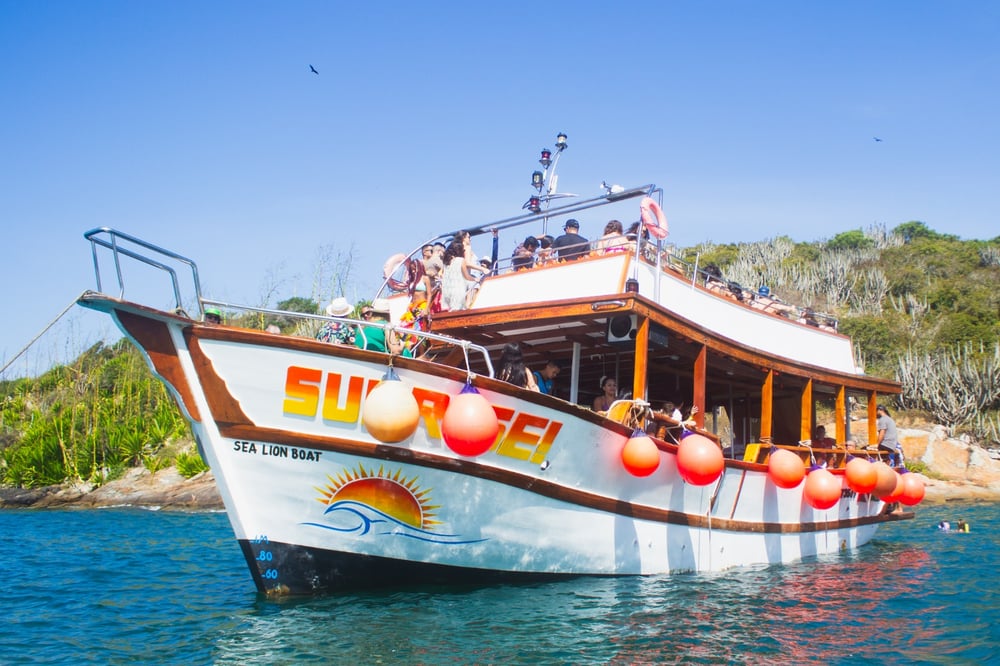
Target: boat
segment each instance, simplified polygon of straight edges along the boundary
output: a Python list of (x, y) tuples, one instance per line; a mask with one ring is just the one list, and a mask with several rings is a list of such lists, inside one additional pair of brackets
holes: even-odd
[[(364, 587), (536, 580), (575, 576), (661, 575), (790, 562), (857, 548), (870, 541), (882, 524), (911, 518), (923, 491), (867, 444), (875, 441), (875, 405), (901, 391), (893, 380), (866, 375), (858, 366), (851, 339), (837, 331), (835, 318), (759, 308), (754, 292), (726, 283), (669, 252), (662, 188), (605, 186), (592, 198), (554, 192), (555, 163), (567, 144), (561, 134), (555, 155), (545, 150), (524, 213), (466, 229), (472, 236), (496, 232), (505, 242), (562, 228), (567, 219), (640, 221), (639, 231), (614, 248), (589, 244), (585, 256), (513, 270), (506, 259), (480, 279), (468, 308), (432, 313), (426, 327), (405, 322), (411, 301), (410, 254), (388, 270), (377, 298), (388, 304), (392, 317), (381, 328), (408, 337), (413, 353), (391, 353), (316, 340), (316, 328), (333, 321), (363, 332), (373, 325), (361, 319), (280, 311), (212, 299), (203, 294), (196, 262), (170, 249), (107, 226), (87, 231), (98, 287), (81, 295), (80, 305), (108, 314), (143, 355), (190, 423), (200, 453), (212, 471), (258, 592), (268, 596), (329, 594)], [(497, 379), (493, 364), (507, 343), (517, 343), (532, 368), (558, 358), (564, 365), (555, 395), (537, 392)], [(130, 267), (164, 276), (161, 295), (132, 300)], [(591, 409), (602, 376), (613, 376), (624, 390), (605, 411)], [(833, 443), (812, 442), (814, 427), (823, 413), (832, 419)], [(689, 419), (661, 409), (667, 400), (695, 405)], [(864, 431), (850, 432), (857, 410), (867, 410)], [(106, 294), (102, 278), (115, 276)], [(283, 321), (279, 333), (265, 323)]]

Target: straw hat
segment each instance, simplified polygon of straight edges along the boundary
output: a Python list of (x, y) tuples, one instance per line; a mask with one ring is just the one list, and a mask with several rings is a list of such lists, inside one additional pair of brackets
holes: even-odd
[(354, 307), (343, 297), (338, 297), (331, 302), (326, 308), (326, 314), (329, 316), (345, 316), (351, 313)]

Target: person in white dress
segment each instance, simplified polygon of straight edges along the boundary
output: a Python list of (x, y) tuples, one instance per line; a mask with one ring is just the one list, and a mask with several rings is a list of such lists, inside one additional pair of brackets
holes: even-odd
[(457, 233), (447, 248), (444, 255), (444, 269), (441, 286), (442, 306), (447, 310), (462, 310), (468, 307), (468, 296), (470, 287), (476, 283), (476, 278), (472, 271), (484, 272), (471, 248), (471, 238), (468, 232), (462, 231)]

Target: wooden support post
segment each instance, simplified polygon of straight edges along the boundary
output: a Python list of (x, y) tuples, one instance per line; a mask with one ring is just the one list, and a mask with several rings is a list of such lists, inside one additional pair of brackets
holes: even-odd
[(646, 395), (648, 367), (649, 318), (641, 317), (637, 324), (637, 332), (635, 342), (635, 358), (632, 394), (634, 400), (644, 400)]
[(837, 443), (842, 445), (846, 445), (847, 435), (847, 413), (846, 388), (842, 385), (837, 388), (836, 396), (835, 411), (836, 430), (834, 435)]
[(800, 432), (799, 441), (811, 440), (814, 429), (813, 420), (813, 379), (808, 379), (802, 391), (801, 399), (800, 418)]
[(774, 374), (773, 370), (769, 370), (763, 384), (761, 394), (760, 437), (761, 442), (771, 443), (772, 434), (773, 384)]
[(868, 445), (873, 446), (877, 444), (878, 438), (878, 433), (876, 424), (877, 414), (877, 403), (878, 395), (876, 391), (868, 391), (867, 420), (867, 427)]
[(695, 360), (693, 371), (693, 389), (692, 404), (698, 406), (699, 411), (694, 417), (695, 424), (699, 429), (704, 429), (705, 425), (707, 361), (707, 347), (702, 345)]

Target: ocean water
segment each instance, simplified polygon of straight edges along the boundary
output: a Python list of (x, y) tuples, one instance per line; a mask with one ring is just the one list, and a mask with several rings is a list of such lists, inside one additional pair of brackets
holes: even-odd
[[(998, 664), (1000, 645), (1000, 595), (996, 587), (1000, 503), (949, 502), (918, 507), (917, 519), (882, 527), (876, 540), (857, 551), (780, 566), (750, 568), (709, 575), (579, 579), (542, 584), (402, 589), (272, 602), (257, 595), (225, 515), (218, 513), (171, 513), (134, 509), (0, 511), (0, 619), (0, 664), (614, 664), (871, 663)], [(939, 532), (937, 522), (962, 518), (972, 525), (969, 534)]]

